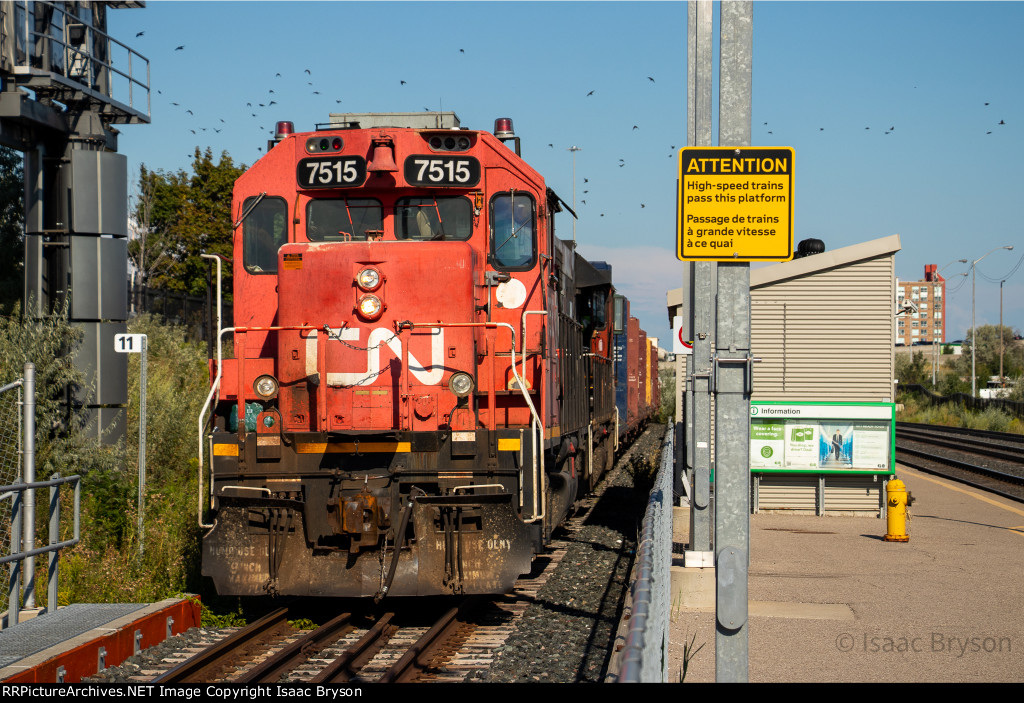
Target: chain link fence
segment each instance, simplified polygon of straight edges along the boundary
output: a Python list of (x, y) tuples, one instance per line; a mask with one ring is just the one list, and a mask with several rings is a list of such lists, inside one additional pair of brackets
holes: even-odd
[[(6, 486), (17, 483), (22, 479), (21, 466), (21, 442), (22, 432), (21, 428), (22, 412), (21, 407), (22, 389), (19, 381), (5, 386), (6, 390), (0, 393), (0, 486)], [(0, 496), (0, 543), (3, 553), (8, 553), (12, 550), (11, 527), (14, 493)], [(8, 610), (7, 587), (0, 589), (0, 613)]]

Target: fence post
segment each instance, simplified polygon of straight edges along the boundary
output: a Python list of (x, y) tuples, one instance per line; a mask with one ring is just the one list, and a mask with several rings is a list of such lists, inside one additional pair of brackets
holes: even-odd
[[(22, 560), (15, 560), (10, 562), (10, 568), (8, 592), (8, 628), (19, 623)], [(22, 525), (22, 493), (18, 490), (12, 498), (11, 543), (11, 555), (18, 553), (21, 549)]]
[[(24, 483), (35, 483), (35, 368), (33, 362), (26, 362), (24, 366), (24, 400), (23, 404), (24, 452)], [(25, 490), (24, 513), (24, 552), (34, 550), (35, 518), (35, 489), (30, 488)], [(25, 558), (25, 597), (24, 604), (26, 609), (35, 608), (35, 556)]]
[[(45, 613), (56, 613), (59, 606), (58, 599), (59, 550), (49, 552), (48, 569), (47, 604)], [(60, 541), (59, 534), (59, 529), (61, 513), (60, 498), (60, 486), (50, 486), (49, 523), (49, 546), (55, 545)], [(55, 479), (61, 478), (60, 474), (56, 473), (51, 477)]]

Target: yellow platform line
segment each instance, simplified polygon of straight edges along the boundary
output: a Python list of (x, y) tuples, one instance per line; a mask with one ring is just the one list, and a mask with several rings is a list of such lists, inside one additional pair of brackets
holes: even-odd
[[(915, 479), (919, 478), (971, 497), (994, 506), (1024, 517), (1024, 510), (1019, 509), (992, 499), (984, 495), (980, 494), (974, 489), (969, 489), (961, 488), (952, 484), (947, 481), (928, 476), (918, 471), (914, 471)], [(1024, 526), (1006, 527), (1002, 528), (1024, 537)], [(913, 470), (908, 467), (902, 467), (905, 469)]]

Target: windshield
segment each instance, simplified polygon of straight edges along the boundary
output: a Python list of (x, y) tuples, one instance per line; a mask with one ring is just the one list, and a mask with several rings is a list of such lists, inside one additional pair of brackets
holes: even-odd
[(373, 199), (348, 198), (332, 199), (315, 198), (309, 201), (306, 212), (307, 220), (307, 238), (312, 241), (364, 241), (371, 237), (377, 237), (382, 229), (383, 210), (380, 201)]
[(526, 270), (533, 265), (535, 256), (534, 225), (534, 201), (528, 194), (520, 192), (512, 192), (498, 195), (491, 201), (492, 245), (491, 252), (494, 266), (506, 269)]
[(397, 239), (431, 240), (468, 240), (472, 233), (472, 205), (469, 199), (462, 197), (411, 197), (398, 199), (395, 206), (395, 234)]

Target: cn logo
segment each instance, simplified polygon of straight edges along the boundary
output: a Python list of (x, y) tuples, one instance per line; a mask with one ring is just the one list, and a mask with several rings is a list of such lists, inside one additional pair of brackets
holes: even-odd
[[(402, 360), (402, 340), (387, 328), (376, 328), (371, 330), (365, 344), (360, 339), (362, 330), (358, 328), (346, 328), (341, 330), (337, 337), (329, 336), (326, 342), (347, 342), (353, 346), (366, 346), (367, 364), (364, 371), (326, 373), (326, 382), (328, 386), (346, 386), (371, 385), (381, 371), (380, 355), (382, 347), (387, 347), (397, 359)], [(444, 370), (444, 337), (442, 328), (432, 328), (430, 332), (431, 344), (431, 366), (423, 366), (412, 354), (408, 353), (409, 371), (418, 382), (425, 385), (437, 385), (442, 381)], [(306, 374), (311, 377), (317, 373), (317, 354), (318, 332), (312, 330), (306, 340)]]

